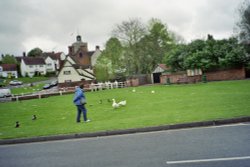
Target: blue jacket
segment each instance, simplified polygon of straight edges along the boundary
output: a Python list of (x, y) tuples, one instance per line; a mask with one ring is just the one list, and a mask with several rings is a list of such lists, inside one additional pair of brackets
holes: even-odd
[(76, 88), (74, 97), (73, 102), (75, 105), (82, 105), (80, 101), (81, 101), (82, 98), (85, 98), (84, 92), (81, 88), (77, 87), (79, 88)]

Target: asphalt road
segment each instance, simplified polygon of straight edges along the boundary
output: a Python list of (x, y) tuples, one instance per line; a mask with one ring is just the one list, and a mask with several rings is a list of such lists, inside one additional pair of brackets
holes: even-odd
[(11, 145), (4, 145), (0, 146), (0, 166), (3, 167), (46, 167), (50, 166), (57, 167), (112, 167), (212, 167), (250, 167), (250, 123), (244, 123), (231, 125), (215, 127), (196, 128), (179, 130), (174, 130), (146, 133), (142, 133), (126, 135), (91, 138), (46, 142)]

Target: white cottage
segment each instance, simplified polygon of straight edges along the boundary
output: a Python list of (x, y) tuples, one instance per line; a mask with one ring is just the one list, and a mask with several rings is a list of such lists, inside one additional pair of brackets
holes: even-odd
[(67, 86), (71, 86), (76, 85), (81, 82), (86, 81), (90, 81), (95, 80), (95, 76), (92, 69), (86, 66), (77, 64), (70, 56), (67, 56), (62, 68), (59, 72), (58, 77), (58, 81), (59, 85)]
[(59, 86), (65, 87), (79, 85), (79, 84), (88, 82), (89, 83), (94, 80), (96, 79), (92, 68), (96, 63), (97, 58), (100, 56), (101, 52), (99, 46), (96, 46), (96, 50), (94, 51), (89, 51), (88, 48), (88, 44), (87, 42), (83, 42), (80, 35), (79, 34), (76, 38), (76, 42), (75, 42), (70, 46), (68, 48), (68, 54), (65, 59), (60, 71), (59, 70), (58, 79)]
[(40, 57), (23, 57), (21, 60), (21, 64), (20, 66), (21, 70), (21, 74), (23, 77), (26, 76), (33, 77), (35, 75), (46, 75), (46, 64), (44, 59)]

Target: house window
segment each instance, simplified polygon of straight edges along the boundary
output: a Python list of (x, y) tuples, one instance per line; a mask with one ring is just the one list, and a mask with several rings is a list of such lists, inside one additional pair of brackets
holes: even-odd
[(48, 64), (46, 65), (48, 66), (52, 66), (52, 64), (50, 63)]
[(82, 52), (80, 52), (79, 55), (80, 58), (84, 57), (83, 56)]
[(202, 75), (202, 73), (201, 69), (189, 69), (191, 70), (187, 70), (187, 75), (190, 76)]
[(33, 65), (29, 65), (30, 68), (33, 68)]
[(64, 71), (64, 73), (62, 74), (66, 75), (70, 75), (71, 73), (71, 71)]
[(43, 67), (43, 65), (40, 65), (40, 67)]

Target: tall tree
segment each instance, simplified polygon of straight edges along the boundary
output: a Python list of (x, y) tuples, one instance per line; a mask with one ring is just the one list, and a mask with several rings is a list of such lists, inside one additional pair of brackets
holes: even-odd
[(109, 71), (110, 71), (110, 60), (105, 57), (102, 55), (98, 57), (97, 62), (94, 68), (94, 69), (96, 76), (97, 81), (102, 82), (108, 81), (108, 80), (112, 79), (112, 77)]
[(39, 47), (35, 48), (28, 52), (28, 57), (38, 57), (42, 55), (43, 51), (39, 48), (37, 48)]
[(239, 12), (240, 18), (237, 24), (236, 24), (238, 28), (239, 32), (239, 38), (242, 44), (243, 43), (245, 46), (245, 48), (250, 55), (250, 1), (246, 0), (240, 5)]
[(109, 59), (110, 63), (109, 73), (115, 78), (118, 76), (116, 75), (125, 75), (126, 69), (126, 65), (124, 61), (125, 58), (124, 57), (123, 52), (124, 54), (123, 48), (120, 42), (117, 38), (113, 37), (112, 37), (106, 42), (105, 49), (102, 53), (102, 56), (108, 59)]
[(164, 56), (166, 52), (170, 51), (171, 48), (174, 42), (174, 41), (171, 37), (166, 25), (163, 24), (160, 20), (156, 19), (152, 19), (150, 22), (151, 27), (150, 27), (149, 31), (149, 35), (147, 36), (149, 39), (149, 43), (152, 45), (149, 47), (149, 51), (150, 49), (152, 53), (151, 54), (153, 57), (153, 62), (152, 62), (154, 66), (159, 63), (162, 63), (163, 59)]
[(137, 45), (137, 48), (139, 48), (139, 52), (138, 57), (140, 61), (140, 69), (141, 73), (151, 73), (153, 69), (157, 64), (162, 63), (163, 63), (163, 58), (166, 52), (170, 51), (170, 47), (171, 48), (173, 44), (173, 40), (171, 37), (166, 25), (161, 22), (160, 20), (156, 19), (151, 19), (149, 22), (148, 31), (147, 35), (144, 36)]
[(105, 48), (104, 52), (103, 50), (103, 55), (107, 56), (111, 61), (112, 65), (112, 68), (115, 70), (121, 66), (122, 66), (121, 62), (122, 56), (123, 48), (120, 42), (117, 38), (111, 37), (107, 42)]
[(3, 56), (2, 61), (3, 64), (17, 64), (17, 62), (14, 56), (9, 54), (5, 54), (7, 55)]
[(140, 41), (140, 39), (144, 36), (146, 32), (146, 28), (145, 27), (141, 21), (140, 19), (136, 18), (132, 19), (127, 20), (129, 21), (124, 21), (119, 25), (115, 26), (117, 27), (112, 31), (113, 36), (114, 36), (120, 40), (126, 46), (131, 46), (135, 44)]
[(126, 65), (126, 69), (127, 69), (129, 75), (133, 74), (137, 74), (140, 73), (140, 62), (138, 57), (138, 53), (139, 51), (137, 45), (138, 42), (143, 38), (146, 33), (146, 29), (145, 27), (139, 19), (129, 19), (129, 21), (124, 21), (119, 25), (116, 26), (112, 33), (114, 37), (118, 38), (121, 42), (124, 48), (125, 48), (124, 53), (124, 61)]
[(185, 70), (184, 61), (185, 57), (186, 58), (188, 54), (187, 47), (187, 45), (183, 44), (178, 44), (180, 45), (176, 45), (172, 50), (171, 48), (171, 51), (166, 53), (164, 59), (164, 61), (163, 61), (166, 65), (170, 66), (172, 71), (181, 71)]

